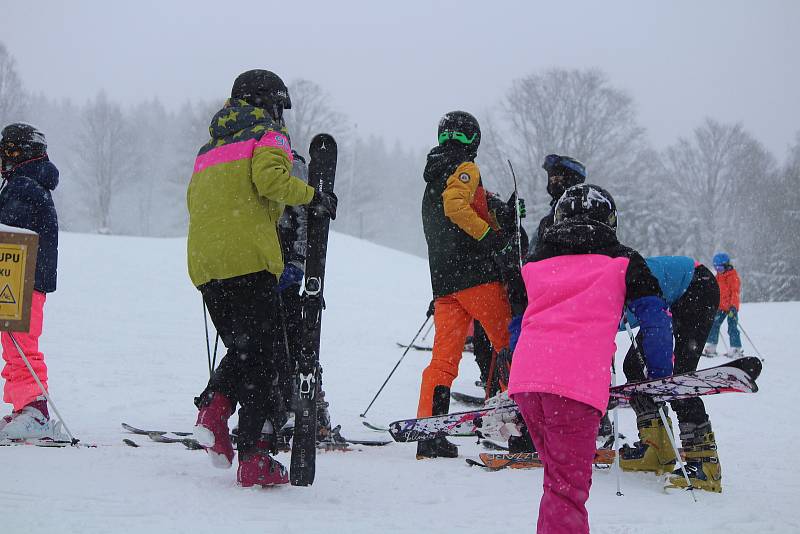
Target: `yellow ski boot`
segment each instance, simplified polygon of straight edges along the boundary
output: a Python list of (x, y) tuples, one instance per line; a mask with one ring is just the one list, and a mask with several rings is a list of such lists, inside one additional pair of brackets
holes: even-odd
[(632, 446), (624, 445), (620, 450), (620, 467), (626, 471), (637, 471), (650, 472), (660, 475), (672, 472), (675, 467), (676, 457), (666, 430), (658, 414), (659, 413), (643, 415), (637, 418), (639, 440)]
[[(721, 478), (721, 468), (718, 457), (714, 434), (711, 430), (710, 424), (706, 423), (697, 429), (703, 429), (702, 434), (687, 439), (682, 431), (681, 436), (683, 444), (683, 455), (685, 459), (685, 466), (687, 474), (694, 488), (712, 492), (722, 493)], [(680, 469), (676, 469), (667, 479), (665, 489), (676, 488), (687, 488), (687, 483)]]

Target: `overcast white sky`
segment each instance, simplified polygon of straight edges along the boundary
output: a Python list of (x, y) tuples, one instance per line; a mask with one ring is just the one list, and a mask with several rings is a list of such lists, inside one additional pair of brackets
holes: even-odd
[(177, 106), (188, 98), (225, 98), (237, 73), (250, 68), (268, 68), (288, 80), (301, 76), (317, 82), (330, 92), (334, 105), (358, 124), (359, 134), (378, 133), (412, 146), (429, 146), (434, 142), (437, 120), (443, 112), (461, 107), (479, 114), (499, 100), (515, 77), (553, 66), (569, 68), (599, 67), (608, 73), (614, 84), (631, 92), (637, 103), (641, 121), (657, 148), (673, 142), (678, 135), (688, 135), (705, 115), (725, 121), (739, 121), (781, 159), (800, 127), (800, 30), (800, 1), (688, 0), (656, 1), (415, 1), (204, 1), (44, 1), (4, 0), (0, 15), (0, 38), (17, 60), (25, 86), (53, 97), (70, 97), (82, 102), (102, 89), (126, 104), (157, 95), (165, 104)]

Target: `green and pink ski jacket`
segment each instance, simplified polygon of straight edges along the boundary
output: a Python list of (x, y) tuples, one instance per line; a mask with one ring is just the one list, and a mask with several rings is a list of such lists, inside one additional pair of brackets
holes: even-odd
[(301, 180), (291, 175), (293, 157), (288, 137), (263, 109), (251, 106), (242, 100), (229, 100), (213, 118), (209, 128), (211, 139), (198, 153), (187, 195), (189, 226), (187, 249), (189, 276), (196, 287), (214, 279), (222, 280), (265, 270), (279, 276), (285, 267), (276, 225), (286, 205), (308, 204), (313, 197), (314, 190)]

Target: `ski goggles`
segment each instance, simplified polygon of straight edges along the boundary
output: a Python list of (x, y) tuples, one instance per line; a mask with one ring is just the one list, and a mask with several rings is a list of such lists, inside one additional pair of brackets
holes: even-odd
[(559, 166), (572, 171), (585, 178), (586, 176), (586, 171), (585, 166), (580, 163), (570, 159), (567, 159), (555, 154), (551, 154), (546, 157), (542, 166), (548, 173), (554, 168)]
[(463, 144), (468, 145), (473, 143), (477, 137), (477, 133), (473, 134), (473, 136), (469, 137), (462, 132), (448, 131), (443, 131), (438, 137), (439, 144), (442, 144), (451, 139), (458, 141)]

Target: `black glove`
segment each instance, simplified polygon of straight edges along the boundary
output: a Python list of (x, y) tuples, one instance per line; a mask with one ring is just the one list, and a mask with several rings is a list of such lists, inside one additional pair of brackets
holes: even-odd
[(505, 203), (493, 194), (488, 200), (488, 206), (494, 213), (501, 228), (509, 232), (516, 232), (516, 222), (517, 208), (519, 211), (520, 219), (525, 217), (526, 213), (524, 198), (517, 200), (516, 193), (513, 193)]
[(434, 315), (435, 307), (435, 300), (431, 300), (428, 309), (426, 313), (426, 317), (430, 317)]
[(321, 192), (315, 190), (314, 195), (310, 204), (316, 215), (327, 216), (331, 218), (329, 219), (335, 220), (337, 211), (338, 199), (334, 193)]
[(488, 254), (493, 254), (498, 252), (507, 246), (507, 240), (503, 233), (490, 228), (482, 238), (479, 243), (484, 252)]

